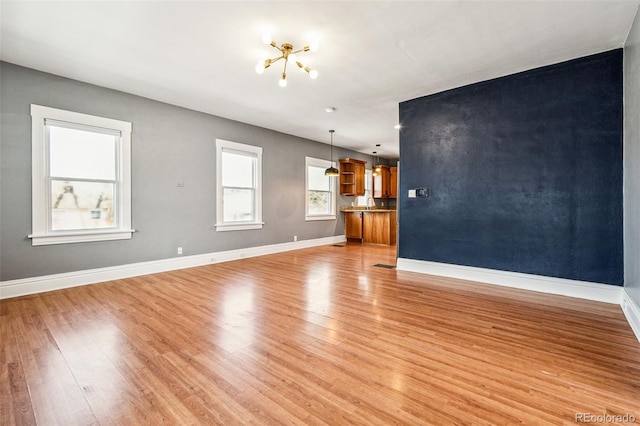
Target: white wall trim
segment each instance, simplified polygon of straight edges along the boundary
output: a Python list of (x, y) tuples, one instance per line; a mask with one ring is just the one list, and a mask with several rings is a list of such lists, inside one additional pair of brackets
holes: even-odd
[(340, 243), (346, 241), (344, 235), (291, 242), (202, 254), (129, 264), (43, 276), (21, 279), (0, 282), (0, 300), (21, 296), (119, 279), (149, 274), (194, 267), (252, 257), (324, 245)]
[(588, 282), (520, 273), (465, 266), (402, 258), (398, 258), (396, 270), (422, 273), (460, 279), (541, 292), (616, 304), (621, 304), (622, 300), (623, 287), (619, 286)]
[(635, 302), (629, 295), (626, 290), (623, 290), (622, 297), (621, 306), (626, 318), (637, 338), (640, 342), (640, 307)]

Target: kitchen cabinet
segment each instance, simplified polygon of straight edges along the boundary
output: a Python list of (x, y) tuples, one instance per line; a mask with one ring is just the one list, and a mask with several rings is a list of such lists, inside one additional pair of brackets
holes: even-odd
[(394, 245), (396, 244), (396, 211), (366, 211), (363, 216), (363, 241), (367, 243), (377, 244)]
[(344, 195), (361, 196), (365, 194), (365, 167), (366, 161), (348, 158), (338, 160), (340, 161), (340, 194)]
[(359, 240), (364, 243), (392, 245), (396, 245), (396, 226), (397, 212), (394, 210), (373, 209), (375, 210), (354, 210), (344, 211), (345, 237), (349, 240)]
[(397, 198), (398, 186), (398, 167), (391, 167), (390, 170), (390, 194), (389, 198)]
[(345, 228), (345, 237), (348, 239), (354, 239), (363, 240), (363, 211), (354, 211), (352, 212), (345, 212), (344, 216)]
[(375, 167), (375, 176), (373, 176), (373, 198), (390, 198), (391, 194), (391, 171), (389, 166), (384, 165), (380, 165)]

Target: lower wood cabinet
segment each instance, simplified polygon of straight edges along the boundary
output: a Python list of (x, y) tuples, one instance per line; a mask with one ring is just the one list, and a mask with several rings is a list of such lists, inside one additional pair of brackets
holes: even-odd
[(345, 226), (345, 237), (348, 239), (357, 239), (362, 240), (363, 236), (363, 212), (358, 211), (356, 212), (345, 212), (344, 216)]
[(397, 212), (394, 210), (375, 211), (364, 210), (362, 211), (344, 212), (345, 232), (346, 239), (357, 239), (365, 243), (392, 245), (396, 245), (396, 226)]
[(365, 212), (363, 219), (363, 241), (368, 243), (392, 245), (396, 244), (396, 211), (386, 211), (384, 212)]

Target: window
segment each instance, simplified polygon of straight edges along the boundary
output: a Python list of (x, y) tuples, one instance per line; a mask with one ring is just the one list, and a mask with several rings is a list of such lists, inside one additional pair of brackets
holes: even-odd
[(335, 167), (335, 163), (310, 157), (306, 157), (306, 220), (336, 220), (336, 198), (335, 183), (332, 177), (325, 176), (325, 170), (330, 167)]
[(216, 140), (217, 164), (217, 216), (216, 231), (225, 231), (253, 229), (261, 229), (263, 225), (262, 218), (262, 148), (223, 140)]
[(130, 239), (133, 231), (131, 227), (131, 123), (35, 105), (31, 105), (32, 127), (32, 234), (32, 246), (123, 239)]
[(370, 197), (372, 197), (372, 170), (367, 169), (365, 172), (365, 181), (364, 179), (365, 187), (365, 192), (363, 196), (359, 196), (355, 197), (355, 206), (368, 206)]

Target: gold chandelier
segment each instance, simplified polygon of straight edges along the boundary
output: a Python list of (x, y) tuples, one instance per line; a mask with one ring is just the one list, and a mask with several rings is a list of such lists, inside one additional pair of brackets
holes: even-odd
[(280, 56), (262, 61), (259, 61), (255, 68), (257, 73), (261, 74), (274, 63), (280, 60), (284, 60), (284, 66), (279, 83), (280, 87), (286, 87), (287, 83), (286, 76), (286, 72), (288, 61), (291, 60), (297, 65), (300, 70), (307, 73), (312, 79), (316, 79), (318, 75), (317, 70), (312, 69), (301, 62), (297, 60), (297, 54), (303, 52), (318, 50), (318, 44), (312, 44), (305, 46), (301, 49), (295, 51), (292, 44), (288, 43), (284, 43), (279, 46), (272, 40), (270, 36), (266, 35), (262, 38), (262, 42), (273, 47), (280, 51)]

